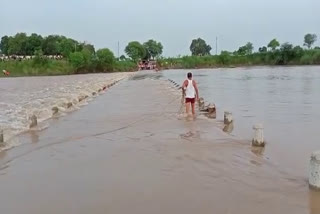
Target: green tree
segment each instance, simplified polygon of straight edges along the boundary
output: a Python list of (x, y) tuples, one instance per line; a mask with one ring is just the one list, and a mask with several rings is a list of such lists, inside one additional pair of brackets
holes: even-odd
[(304, 46), (306, 46), (310, 49), (312, 45), (316, 42), (317, 38), (317, 35), (315, 34), (306, 34), (304, 38)]
[(27, 41), (26, 50), (26, 54), (29, 55), (34, 55), (36, 50), (41, 50), (43, 40), (42, 36), (34, 33), (32, 34), (30, 34), (32, 35), (28, 37)]
[(240, 46), (242, 47), (239, 47), (238, 51), (235, 52), (236, 55), (246, 55), (247, 53), (246, 47), (244, 46)]
[(116, 60), (114, 55), (113, 52), (106, 48), (102, 49), (99, 49), (96, 53), (96, 55), (98, 59), (99, 64), (103, 69), (104, 70), (112, 71), (113, 69), (114, 64)]
[(9, 40), (8, 53), (10, 55), (14, 54), (17, 55), (26, 55), (28, 38), (26, 34), (27, 33), (17, 33), (13, 38)]
[(301, 58), (303, 56), (304, 52), (303, 48), (299, 46), (295, 46), (293, 49), (294, 54), (295, 58)]
[(199, 56), (210, 55), (211, 47), (211, 46), (206, 44), (206, 43), (203, 39), (200, 38), (192, 40), (192, 42), (190, 46), (190, 50), (192, 54), (192, 55)]
[(71, 64), (77, 71), (82, 68), (86, 65), (84, 54), (81, 52), (72, 52), (74, 53), (70, 53), (68, 58), (70, 63), (71, 63)]
[[(77, 45), (77, 41), (76, 41), (72, 39), (67, 38), (63, 38), (59, 44), (60, 53), (65, 57), (68, 57), (70, 53), (75, 52), (76, 50)], [(80, 51), (79, 49), (78, 51)]]
[(276, 39), (274, 39), (270, 41), (268, 45), (269, 49), (270, 47), (272, 51), (275, 51), (278, 46), (279, 48), (280, 44)]
[(90, 66), (92, 64), (93, 56), (94, 56), (92, 52), (90, 50), (86, 49), (82, 49), (81, 52), (83, 55), (85, 63), (86, 66)]
[(126, 59), (127, 58), (123, 55), (121, 55), (120, 58), (121, 61), (125, 61)]
[(161, 43), (150, 39), (150, 40), (144, 43), (143, 45), (149, 54), (153, 59), (160, 56), (161, 55), (163, 51), (163, 47)]
[(4, 35), (1, 39), (0, 45), (0, 49), (2, 53), (3, 54), (8, 55), (9, 43), (9, 39), (10, 41), (11, 37), (5, 36)]
[(83, 50), (87, 50), (92, 54), (96, 53), (95, 52), (95, 49), (93, 45), (91, 44), (85, 43), (84, 43), (80, 44), (80, 45), (82, 49)]
[(254, 50), (253, 44), (250, 42), (249, 42), (245, 45), (247, 53), (248, 54), (252, 54), (253, 52), (253, 48)]
[(128, 44), (125, 49), (125, 53), (135, 62), (146, 57), (147, 53), (145, 47), (138, 42), (137, 41), (133, 41)]
[(260, 47), (259, 50), (260, 53), (266, 53), (267, 51), (267, 47), (263, 46), (264, 47)]
[(61, 50), (60, 43), (62, 39), (60, 36), (56, 35), (49, 35), (49, 36), (44, 38), (42, 46), (42, 49), (45, 55), (54, 55), (61, 54)]
[(95, 69), (95, 67), (91, 65), (95, 64), (93, 62), (93, 60), (94, 62), (92, 53), (88, 50), (86, 49), (82, 49), (84, 50), (69, 53), (68, 58), (71, 65), (78, 71), (85, 69), (89, 70), (91, 69)]
[(293, 45), (287, 42), (283, 44), (282, 43), (279, 54), (277, 58), (277, 64), (285, 65), (289, 63), (290, 61), (294, 59), (295, 54), (293, 49)]
[(252, 43), (249, 42), (245, 45), (240, 47), (236, 53), (236, 54), (241, 55), (248, 55), (253, 53), (253, 50), (254, 48)]

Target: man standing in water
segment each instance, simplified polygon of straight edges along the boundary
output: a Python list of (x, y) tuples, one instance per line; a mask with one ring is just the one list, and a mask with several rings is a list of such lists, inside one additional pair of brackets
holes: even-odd
[(192, 74), (190, 71), (187, 75), (187, 79), (183, 82), (182, 88), (183, 94), (185, 97), (186, 111), (187, 115), (189, 115), (190, 107), (190, 103), (191, 105), (192, 111), (192, 115), (195, 116), (195, 101), (199, 99), (199, 94), (196, 82), (192, 79)]

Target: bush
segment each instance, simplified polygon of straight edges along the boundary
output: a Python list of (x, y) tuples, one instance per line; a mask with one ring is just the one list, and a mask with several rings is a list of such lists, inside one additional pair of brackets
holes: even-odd
[(109, 71), (113, 71), (115, 62), (116, 61), (113, 52), (106, 48), (105, 49), (101, 49), (97, 51), (96, 55), (98, 60), (99, 67), (103, 69), (103, 71), (105, 70)]
[(227, 51), (222, 51), (220, 55), (219, 56), (219, 63), (222, 65), (229, 65), (231, 61), (231, 58), (230, 53), (226, 52)]
[(117, 61), (114, 65), (114, 71), (121, 72), (125, 72), (136, 71), (137, 69), (137, 64), (132, 61)]
[(73, 52), (75, 53), (70, 53), (69, 56), (69, 61), (70, 63), (77, 71), (80, 70), (80, 69), (85, 67), (86, 63), (84, 55), (82, 52)]
[(64, 60), (56, 61), (58, 60), (50, 60), (46, 59), (46, 63), (45, 65), (41, 64), (37, 64), (33, 61), (35, 60), (19, 61), (14, 61), (0, 62), (0, 68), (3, 69), (7, 70), (10, 72), (10, 76), (16, 76), (37, 75), (61, 75), (72, 74), (74, 70), (73, 66), (71, 66), (69, 62)]
[(312, 64), (313, 58), (311, 57), (313, 56), (308, 53), (306, 53), (301, 57), (300, 62), (302, 64), (307, 65)]
[(35, 50), (35, 56), (33, 60), (33, 64), (36, 66), (39, 65), (43, 66), (47, 65), (48, 61), (48, 59), (44, 57), (43, 52), (41, 50), (37, 50), (36, 52)]
[(315, 49), (314, 53), (312, 57), (312, 63), (315, 64), (320, 64), (320, 49)]

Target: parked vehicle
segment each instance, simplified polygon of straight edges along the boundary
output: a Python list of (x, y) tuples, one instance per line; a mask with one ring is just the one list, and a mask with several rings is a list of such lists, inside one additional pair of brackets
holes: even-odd
[(139, 70), (152, 70), (156, 69), (156, 61), (154, 60), (143, 60), (138, 63)]

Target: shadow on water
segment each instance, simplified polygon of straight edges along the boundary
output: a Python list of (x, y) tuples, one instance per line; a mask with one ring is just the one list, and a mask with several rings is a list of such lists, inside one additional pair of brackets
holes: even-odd
[(37, 132), (35, 131), (31, 131), (30, 134), (31, 142), (34, 143), (38, 143), (39, 141), (39, 136)]
[(257, 156), (258, 157), (263, 157), (265, 149), (264, 147), (251, 147), (251, 152)]

